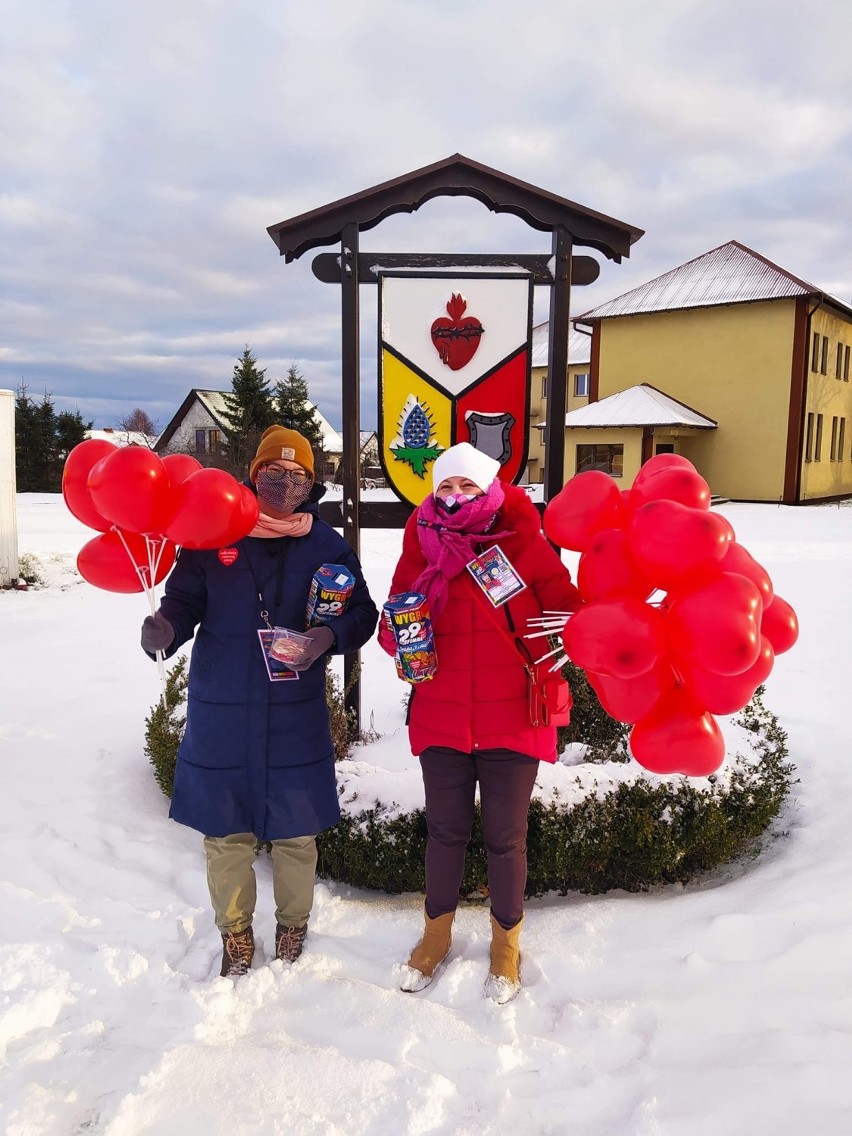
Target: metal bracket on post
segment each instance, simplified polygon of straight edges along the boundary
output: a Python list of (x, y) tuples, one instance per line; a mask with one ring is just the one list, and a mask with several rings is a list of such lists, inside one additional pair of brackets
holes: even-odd
[[(343, 228), (341, 236), (342, 370), (343, 471), (342, 484), (342, 514), (343, 536), (360, 558), (360, 341), (359, 306), (359, 226), (352, 222)], [(358, 676), (360, 651), (344, 657), (344, 688), (348, 689), (345, 708), (353, 715), (355, 728), (360, 729), (360, 680)]]

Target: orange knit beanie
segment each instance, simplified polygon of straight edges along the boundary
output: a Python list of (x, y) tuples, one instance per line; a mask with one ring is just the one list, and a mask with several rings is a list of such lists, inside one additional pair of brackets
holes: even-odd
[(250, 468), (250, 478), (254, 482), (259, 468), (261, 464), (277, 461), (286, 460), (295, 462), (307, 472), (314, 481), (314, 461), (310, 444), (307, 439), (295, 430), (278, 425), (273, 425), (266, 430), (261, 437), (256, 453)]

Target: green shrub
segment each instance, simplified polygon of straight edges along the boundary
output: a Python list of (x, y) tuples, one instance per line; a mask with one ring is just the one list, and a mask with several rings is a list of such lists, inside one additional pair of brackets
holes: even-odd
[(24, 552), (18, 555), (18, 579), (25, 582), (30, 587), (45, 587), (45, 580), (42, 574), (42, 564), (38, 557), (31, 553)]
[[(575, 805), (532, 799), (529, 816), (527, 896), (556, 892), (601, 893), (614, 888), (637, 892), (659, 884), (681, 883), (760, 848), (759, 838), (778, 815), (793, 783), (786, 736), (775, 715), (764, 707), (761, 688), (737, 721), (747, 732), (751, 753), (737, 754), (724, 775), (697, 782), (685, 778), (659, 782), (640, 775), (602, 794), (588, 793)], [(371, 808), (344, 813), (339, 825), (318, 835), (318, 874), (350, 885), (394, 892), (423, 891), (426, 826), (423, 809), (404, 813), (377, 801)], [(159, 786), (170, 796), (176, 755), (184, 724), (185, 660), (171, 670), (165, 694), (146, 722), (146, 746)], [(588, 741), (587, 761), (625, 760), (627, 728), (606, 716), (580, 671), (570, 674), (576, 710), (567, 741)], [(487, 896), (487, 864), (478, 806), (461, 889), (467, 897)], [(345, 713), (339, 683), (329, 685), (337, 715)]]

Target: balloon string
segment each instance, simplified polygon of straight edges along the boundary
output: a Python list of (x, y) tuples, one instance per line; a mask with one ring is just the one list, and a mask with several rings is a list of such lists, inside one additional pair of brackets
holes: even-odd
[[(141, 586), (147, 597), (152, 615), (156, 615), (156, 598), (154, 586), (151, 582), (155, 579), (151, 561), (151, 550), (147, 536), (145, 537), (149, 563), (148, 567), (138, 565), (131, 552), (123, 533), (118, 526), (112, 525), (112, 531), (116, 532), (129, 559), (135, 570)], [(164, 689), (166, 684), (166, 676), (163, 651), (158, 648), (156, 655), (159, 676)]]

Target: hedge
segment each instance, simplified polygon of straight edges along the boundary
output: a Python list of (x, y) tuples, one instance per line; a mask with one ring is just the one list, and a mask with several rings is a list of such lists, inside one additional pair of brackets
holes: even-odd
[[(579, 801), (533, 798), (529, 812), (527, 896), (574, 891), (598, 894), (614, 888), (637, 892), (659, 884), (682, 883), (761, 848), (761, 839), (780, 813), (791, 788), (793, 768), (788, 759), (787, 738), (775, 715), (763, 705), (762, 688), (738, 718), (749, 751), (729, 756), (723, 775), (694, 781), (683, 777), (658, 778), (640, 771), (617, 783), (605, 775), (604, 763), (631, 761), (627, 747), (628, 728), (607, 716), (581, 672), (572, 668), (570, 676), (575, 703), (571, 726), (560, 734), (560, 751), (568, 744), (584, 743), (583, 765), (565, 768), (566, 785), (576, 792), (584, 785)], [(392, 892), (423, 891), (426, 826), (423, 809), (401, 812), (393, 803), (376, 801), (356, 812), (345, 806), (340, 824), (318, 835), (318, 875), (348, 884)], [(184, 725), (186, 674), (183, 659), (171, 670), (163, 697), (146, 721), (146, 749), (159, 786), (170, 796), (177, 750)], [(486, 856), (478, 807), (467, 857), (462, 893), (470, 897), (487, 895)], [(344, 695), (331, 674), (326, 688), (332, 719), (347, 725), (335, 733), (337, 759), (349, 757), (355, 739), (351, 721), (340, 717)], [(593, 770), (600, 767), (600, 785)]]

